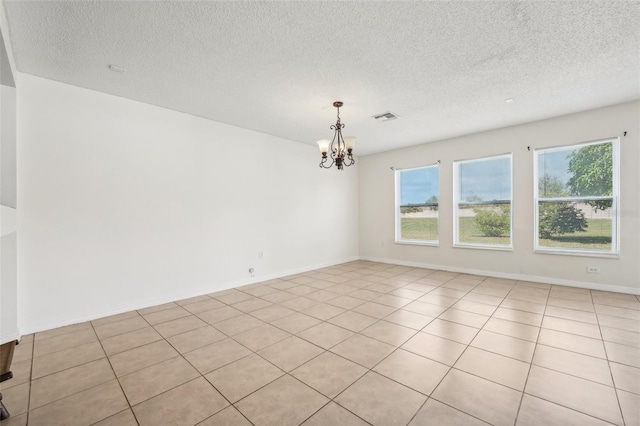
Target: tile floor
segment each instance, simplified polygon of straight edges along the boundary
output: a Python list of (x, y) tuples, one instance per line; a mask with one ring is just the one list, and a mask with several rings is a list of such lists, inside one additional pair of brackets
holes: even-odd
[(636, 296), (359, 261), (144, 309), (24, 337), (16, 350), (13, 364), (14, 378), (2, 384), (3, 397), (13, 416), (1, 426), (36, 425), (341, 425), (576, 425), (640, 425), (640, 299)]

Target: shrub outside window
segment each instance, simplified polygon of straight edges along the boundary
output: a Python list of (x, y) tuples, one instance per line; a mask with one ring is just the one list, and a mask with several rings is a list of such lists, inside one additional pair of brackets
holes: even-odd
[(618, 147), (618, 138), (562, 147), (536, 150), (534, 158), (535, 188), (535, 251), (579, 254), (615, 255), (619, 253), (618, 242), (618, 188), (619, 162)]
[(438, 243), (439, 237), (438, 229), (439, 165), (433, 165), (424, 167), (399, 170), (395, 170), (396, 186), (396, 242), (405, 243), (434, 245)]
[(454, 245), (482, 248), (507, 249), (512, 249), (512, 154), (486, 158), (454, 162)]

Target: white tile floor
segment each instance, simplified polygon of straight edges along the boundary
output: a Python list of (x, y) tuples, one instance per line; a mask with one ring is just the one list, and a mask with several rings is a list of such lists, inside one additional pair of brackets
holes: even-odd
[(12, 417), (1, 426), (30, 425), (332, 425), (579, 425), (640, 425), (640, 299), (636, 296), (359, 261), (52, 330), (25, 337), (16, 349), (12, 369), (16, 377), (0, 385)]

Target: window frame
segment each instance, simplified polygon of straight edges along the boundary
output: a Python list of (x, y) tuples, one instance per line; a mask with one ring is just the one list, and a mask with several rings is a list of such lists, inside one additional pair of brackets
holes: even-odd
[[(478, 158), (453, 161), (453, 241), (453, 247), (458, 248), (466, 248), (486, 250), (509, 251), (513, 251), (514, 209), (513, 166), (513, 152), (495, 155)], [(509, 177), (510, 181), (510, 220), (509, 241), (509, 245), (495, 244), (485, 244), (460, 242), (459, 236), (460, 226), (459, 204), (460, 202), (460, 164), (479, 162), (490, 160), (499, 159), (508, 157), (510, 169)]]
[[(620, 254), (620, 158), (620, 137), (613, 137), (598, 140), (555, 146), (534, 149), (533, 156), (533, 207), (534, 227), (533, 231), (534, 253), (590, 257), (618, 258)], [(538, 159), (541, 153), (555, 152), (569, 149), (597, 145), (602, 145), (608, 143), (612, 143), (612, 160), (613, 164), (612, 191), (612, 196), (585, 196), (541, 198), (539, 194), (538, 182), (539, 178)], [(562, 248), (539, 246), (539, 204), (540, 200), (552, 202), (552, 200), (565, 201), (604, 200), (612, 200), (611, 212), (612, 232), (611, 251), (590, 250), (571, 248)]]
[[(426, 246), (439, 246), (440, 228), (440, 162), (435, 163), (422, 166), (398, 169), (400, 168), (394, 168), (395, 190), (395, 243), (398, 244), (417, 245)], [(425, 240), (403, 239), (401, 235), (401, 216), (400, 212), (401, 204), (401, 173), (403, 172), (422, 169), (426, 169), (428, 168), (436, 168), (438, 176), (438, 204), (437, 227), (437, 232), (438, 238), (435, 240)]]

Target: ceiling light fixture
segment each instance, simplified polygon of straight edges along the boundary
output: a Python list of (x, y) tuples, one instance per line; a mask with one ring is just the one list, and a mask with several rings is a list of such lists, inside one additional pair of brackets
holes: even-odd
[(353, 151), (355, 144), (355, 137), (342, 137), (342, 130), (345, 125), (341, 123), (340, 119), (339, 110), (344, 104), (340, 101), (336, 101), (332, 105), (337, 108), (337, 121), (335, 125), (331, 125), (329, 129), (334, 130), (333, 140), (324, 139), (317, 141), (318, 146), (322, 156), (320, 167), (328, 169), (335, 163), (338, 170), (342, 170), (344, 166), (350, 166), (355, 163), (353, 156)]

